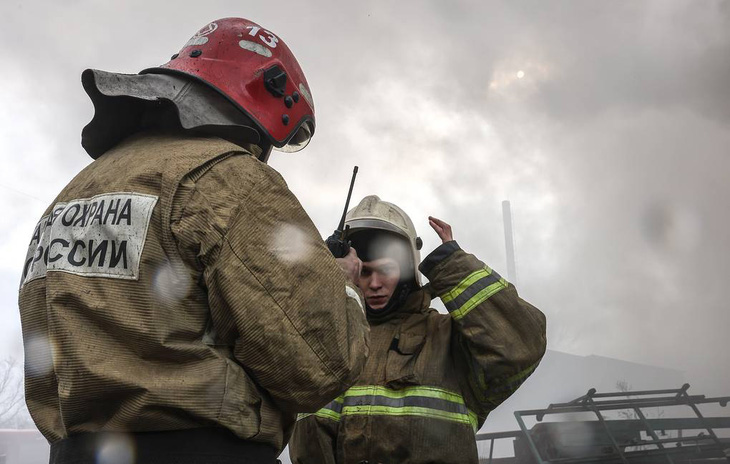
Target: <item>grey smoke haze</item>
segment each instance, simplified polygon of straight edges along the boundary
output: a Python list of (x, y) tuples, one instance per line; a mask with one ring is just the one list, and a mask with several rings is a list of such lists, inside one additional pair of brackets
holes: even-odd
[(315, 99), (318, 127), (312, 144), (301, 154), (273, 154), (271, 164), (281, 172), (325, 237), (337, 224), (353, 164), (361, 167), (352, 202), (373, 193), (404, 208), (411, 215), (429, 251), (439, 243), (425, 220), (430, 213), (451, 223), (461, 246), (505, 273), (501, 200), (512, 200), (520, 292), (548, 315), (550, 348), (580, 355), (595, 354), (684, 370), (696, 393), (727, 394), (730, 385), (729, 314), (726, 289), (730, 275), (728, 153), (730, 136), (730, 2), (677, 0), (593, 2), (566, 1), (340, 2), (179, 2), (131, 1), (117, 4), (79, 0), (72, 2), (3, 2), (0, 11), (6, 22), (0, 34), (4, 44), (0, 122), (0, 197), (0, 305), (0, 355), (20, 352), (17, 289), (22, 263), (33, 226), (55, 195), (90, 160), (80, 147), (80, 131), (94, 112), (80, 85), (80, 72), (87, 67), (131, 73), (166, 61), (196, 30), (217, 17), (244, 15), (283, 37), (302, 63)]

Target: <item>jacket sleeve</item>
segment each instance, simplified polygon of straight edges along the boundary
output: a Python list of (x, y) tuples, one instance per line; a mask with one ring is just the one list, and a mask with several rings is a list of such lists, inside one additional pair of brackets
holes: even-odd
[[(278, 173), (250, 157), (235, 157), (219, 165), (196, 184), (191, 199), (175, 229), (188, 237), (186, 254), (200, 264), (217, 342), (230, 345), (235, 359), (248, 376), (272, 398), (280, 409), (290, 413), (315, 411), (348, 388), (359, 375), (368, 354), (369, 331), (359, 290), (349, 282), (326, 247), (312, 222)], [(200, 233), (201, 223), (209, 225)], [(229, 191), (236, 192), (228, 201)]]
[(515, 288), (473, 255), (465, 253), (454, 240), (441, 245), (424, 260), (419, 268), (430, 281), (430, 285), (443, 302), (452, 317), (452, 352), (457, 369), (462, 375), (460, 381), (467, 396), (468, 405), (475, 409), (482, 423), (489, 412), (510, 396), (533, 372), (544, 354), (546, 347), (546, 320), (541, 311), (519, 297)]
[(293, 464), (337, 464), (336, 447), (339, 422), (342, 397), (339, 397), (314, 414), (299, 414), (289, 445), (289, 455)]

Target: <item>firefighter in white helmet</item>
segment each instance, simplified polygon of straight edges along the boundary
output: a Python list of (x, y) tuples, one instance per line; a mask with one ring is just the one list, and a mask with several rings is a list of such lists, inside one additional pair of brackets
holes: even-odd
[[(546, 343), (544, 314), (519, 297), (515, 288), (477, 258), (463, 251), (454, 240), (450, 224), (430, 216), (429, 223), (443, 243), (420, 262), (421, 242), (410, 219), (402, 209), (375, 196), (367, 196), (346, 215), (350, 241), (363, 262), (359, 285), (366, 301), (367, 317), (371, 327), (371, 351), (364, 370), (354, 386), (314, 414), (300, 414), (290, 445), (290, 455), (294, 464), (375, 463), (390, 464), (447, 463), (478, 463), (475, 434), (491, 411), (514, 392), (536, 368), (545, 351)], [(433, 296), (440, 297), (450, 314), (445, 315), (429, 308)], [(419, 270), (430, 280), (422, 287)]]
[(300, 66), (282, 39), (254, 22), (239, 18), (224, 18), (203, 26), (166, 64), (132, 75), (86, 70), (81, 80), (97, 111), (82, 133), (82, 144), (94, 161), (70, 182), (47, 209), (32, 235), (23, 271), (19, 299), (26, 358), (26, 400), (35, 423), (51, 445), (51, 463), (219, 464), (246, 463), (273, 464), (288, 440), (298, 412), (317, 410), (349, 387), (361, 371), (368, 351), (368, 327), (355, 283), (360, 263), (353, 253), (339, 261), (352, 275), (342, 272), (311, 221), (280, 175), (265, 163), (272, 148), (290, 152), (305, 146), (315, 130), (313, 99)]

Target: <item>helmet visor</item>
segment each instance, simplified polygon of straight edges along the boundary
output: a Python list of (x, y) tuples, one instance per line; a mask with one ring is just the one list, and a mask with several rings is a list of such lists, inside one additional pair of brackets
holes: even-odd
[(291, 153), (299, 151), (306, 147), (309, 143), (313, 134), (311, 122), (304, 122), (299, 128), (293, 136), (288, 140), (287, 144), (280, 148), (273, 148), (281, 152)]

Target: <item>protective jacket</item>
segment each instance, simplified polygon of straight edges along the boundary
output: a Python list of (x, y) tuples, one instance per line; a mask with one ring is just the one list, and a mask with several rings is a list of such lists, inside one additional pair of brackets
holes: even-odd
[[(116, 431), (137, 433), (136, 462), (167, 462), (160, 453), (180, 452), (171, 462), (202, 462), (194, 457), (204, 455), (208, 462), (241, 462), (240, 442), (262, 444), (272, 459), (284, 448), (298, 412), (315, 411), (351, 386), (363, 367), (368, 350), (368, 328), (358, 290), (348, 283), (313, 224), (279, 174), (255, 158), (258, 146), (243, 148), (215, 138), (181, 138), (144, 134), (126, 140), (84, 169), (61, 192), (36, 227), (25, 263), (19, 298), (26, 358), (26, 400), (36, 424), (51, 444), (52, 454), (61, 463), (85, 446), (71, 446), (87, 432)], [(155, 448), (154, 432), (181, 431), (177, 440), (164, 438), (164, 449)]]
[[(433, 463), (478, 463), (475, 434), (490, 412), (514, 392), (523, 381), (534, 371), (545, 351), (545, 318), (540, 311), (519, 297), (514, 287), (475, 257), (462, 251), (453, 240), (440, 246), (423, 261), (419, 268), (430, 281), (429, 285), (411, 294), (405, 304), (387, 320), (371, 320), (371, 352), (363, 372), (353, 387), (315, 414), (300, 414), (290, 445), (291, 460), (297, 464), (371, 463), (396, 464)], [(433, 294), (440, 296), (449, 312), (446, 316), (429, 307)]]

